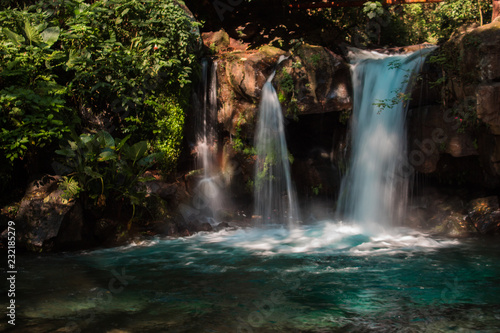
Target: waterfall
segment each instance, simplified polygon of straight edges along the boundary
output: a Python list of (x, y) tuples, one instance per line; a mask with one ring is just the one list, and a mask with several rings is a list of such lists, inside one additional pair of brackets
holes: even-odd
[(298, 218), (298, 208), (291, 180), (289, 157), (284, 130), (284, 121), (281, 108), (277, 94), (271, 82), (275, 74), (274, 72), (264, 85), (259, 109), (259, 117), (256, 130), (254, 143), (257, 156), (255, 167), (254, 194), (255, 204), (255, 215), (259, 217), (264, 224), (275, 223), (286, 223), (292, 227)]
[(350, 166), (342, 182), (338, 208), (344, 219), (358, 223), (372, 231), (392, 225), (404, 216), (407, 200), (409, 179), (407, 175), (402, 175), (399, 171), (401, 164), (407, 162), (405, 118), (408, 104), (403, 98), (410, 88), (412, 78), (423, 63), (427, 54), (436, 47), (429, 47), (409, 54), (399, 55), (385, 55), (378, 53), (351, 49), (349, 55), (352, 71), (354, 98), (352, 125), (352, 145)]
[(201, 95), (201, 110), (197, 113), (198, 117), (196, 124), (195, 134), (196, 138), (196, 167), (203, 170), (204, 178), (210, 178), (213, 172), (215, 144), (216, 135), (217, 111), (217, 77), (216, 73), (217, 67), (217, 62), (211, 63), (206, 59), (202, 59), (202, 66)]
[(202, 74), (200, 90), (200, 96), (201, 104), (195, 121), (196, 155), (196, 169), (202, 169), (203, 174), (196, 190), (202, 197), (211, 216), (215, 217), (216, 213), (221, 207), (220, 192), (219, 187), (216, 182), (217, 172), (215, 156), (215, 152), (217, 148), (216, 136), (217, 116), (217, 62), (211, 62), (206, 59), (202, 59)]

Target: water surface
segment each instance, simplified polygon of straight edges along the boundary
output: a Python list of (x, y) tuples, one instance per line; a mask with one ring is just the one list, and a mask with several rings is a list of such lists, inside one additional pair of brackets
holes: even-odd
[(371, 235), (358, 226), (327, 221), (289, 231), (279, 226), (262, 229), (242, 229), (175, 239), (156, 239), (119, 248), (73, 253), (19, 257), (16, 300), (18, 305), (16, 332), (61, 332), (65, 331), (98, 332), (189, 332), (497, 332), (500, 325), (500, 246), (486, 241), (439, 239), (406, 228)]

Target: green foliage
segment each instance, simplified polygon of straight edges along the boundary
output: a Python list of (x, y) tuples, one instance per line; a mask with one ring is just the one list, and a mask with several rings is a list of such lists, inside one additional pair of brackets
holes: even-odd
[(339, 36), (343, 36), (345, 40), (357, 47), (363, 47), (373, 43), (380, 45), (399, 46), (417, 44), (425, 42), (438, 43), (446, 41), (453, 32), (464, 25), (489, 23), (491, 17), (492, 7), (491, 0), (448, 0), (439, 3), (425, 4), (410, 4), (402, 6), (391, 6), (383, 7), (379, 1), (369, 1), (359, 8), (338, 8), (327, 10), (311, 10), (309, 15), (322, 22), (321, 26), (326, 30), (338, 31)]
[(312, 193), (316, 196), (318, 196), (320, 192), (320, 191), (322, 188), (322, 184), (318, 184), (320, 185), (314, 186), (311, 187)]
[(180, 150), (184, 120), (183, 110), (189, 98), (190, 73), (197, 62), (193, 50), (197, 41), (193, 32), (197, 27), (172, 0), (155, 1), (151, 0), (142, 1), (132, 0), (124, 2), (120, 0), (97, 1), (91, 5), (80, 4), (73, 8), (77, 14), (67, 20), (68, 30), (64, 32), (64, 47), (75, 51), (70, 54), (66, 67), (76, 73), (71, 85), (78, 108), (105, 115), (109, 121), (105, 128), (119, 136), (131, 134), (134, 141), (147, 140), (152, 144), (155, 151), (164, 152), (164, 162), (161, 167), (166, 171), (174, 169)]
[[(129, 146), (128, 142), (130, 135), (122, 139), (115, 139), (108, 132), (102, 131), (95, 134), (83, 134), (79, 136), (73, 135), (73, 140), (68, 141), (68, 144), (55, 152), (65, 158), (61, 162), (66, 174), (72, 178), (66, 178), (65, 192), (82, 193), (85, 208), (102, 208), (107, 203), (116, 203), (124, 199), (134, 207), (143, 203), (145, 194), (138, 187), (139, 183), (148, 180), (143, 176), (144, 172), (156, 162), (160, 154), (149, 154), (147, 141), (141, 141)], [(73, 179), (77, 184), (73, 184)]]
[(149, 99), (144, 103), (153, 107), (151, 112), (147, 113), (140, 127), (140, 131), (152, 132), (152, 144), (156, 152), (160, 153), (161, 158), (159, 160), (160, 166), (166, 174), (175, 170), (176, 164), (180, 154), (183, 137), (185, 118), (184, 110), (174, 98), (169, 98), (163, 95), (155, 99)]
[(72, 177), (63, 176), (62, 180), (60, 181), (58, 185), (60, 189), (64, 192), (62, 196), (61, 196), (63, 199), (70, 200), (78, 198), (80, 193), (82, 190), (77, 180), (76, 180)]
[(293, 94), (295, 89), (295, 85), (292, 76), (287, 72), (286, 68), (283, 68), (282, 73), (282, 78), (279, 83), (280, 84), (280, 88), (287, 94)]
[(379, 1), (367, 1), (363, 6), (363, 13), (365, 13), (369, 19), (371, 19), (382, 16), (385, 14), (384, 9)]
[(75, 122), (74, 113), (65, 105), (68, 94), (67, 88), (59, 83), (57, 72), (60, 66), (63, 53), (53, 47), (59, 38), (60, 28), (44, 21), (44, 15), (25, 11), (12, 11), (0, 11), (0, 26), (2, 27), (0, 35), (0, 148), (0, 161), (4, 166), (0, 172), (0, 177), (5, 185), (9, 181), (15, 161), (24, 159), (28, 153), (32, 153), (59, 140), (70, 131)]
[[(297, 122), (298, 118), (298, 114), (299, 110), (297, 105), (298, 101), (296, 96), (297, 94), (293, 78), (289, 72), (284, 68), (283, 68), (280, 76), (280, 80), (278, 84), (279, 88), (278, 97), (279, 100), (282, 105), (286, 106), (287, 114), (288, 116), (292, 116)], [(292, 63), (292, 68), (295, 68)], [(300, 62), (296, 62), (300, 64)]]
[(237, 152), (241, 153), (248, 156), (257, 154), (256, 153), (255, 148), (247, 142), (242, 138), (242, 125), (246, 122), (245, 117), (243, 113), (239, 115), (235, 128), (236, 135), (232, 138), (232, 143), (233, 149)]
[[(265, 183), (272, 182), (276, 180), (275, 176), (273, 174), (273, 170), (276, 170), (277, 166), (282, 164), (280, 153), (276, 148), (273, 143), (268, 143), (272, 149), (261, 149), (267, 153), (261, 167), (259, 167), (259, 171), (257, 173), (253, 184), (257, 189), (261, 189)], [(288, 161), (292, 165), (294, 161), (294, 158), (292, 154), (288, 151), (287, 153)]]
[(257, 173), (254, 181), (254, 185), (256, 189), (261, 189), (264, 185), (264, 184), (274, 180), (275, 179), (271, 171), (272, 170), (272, 166), (276, 165), (276, 161), (277, 157), (275, 153), (271, 152), (271, 153), (267, 154), (264, 161), (263, 162), (262, 166)]
[(383, 28), (382, 43), (401, 45), (408, 45), (426, 42), (436, 43), (448, 40), (452, 33), (462, 26), (475, 23), (480, 24), (486, 23), (491, 17), (491, 0), (449, 0), (436, 4), (415, 4), (397, 7), (391, 7), (389, 10), (391, 17), (390, 23)]
[(349, 120), (351, 116), (352, 110), (350, 109), (346, 109), (341, 112), (339, 118), (340, 123), (343, 123), (341, 124), (346, 125)]
[(194, 52), (198, 42), (197, 35), (198, 24), (192, 21), (174, 0), (100, 0), (94, 1), (72, 0), (27, 1), (25, 5), (0, 10), (0, 114), (0, 177), (3, 184), (8, 181), (15, 162), (25, 159), (27, 154), (39, 152), (41, 148), (56, 144), (67, 137), (72, 130), (83, 131), (79, 126), (95, 131), (105, 129), (116, 137), (131, 136), (131, 141), (147, 141), (152, 151), (162, 153), (161, 168), (167, 172), (174, 170), (180, 151), (184, 121), (184, 110), (189, 100), (190, 76), (197, 64)]

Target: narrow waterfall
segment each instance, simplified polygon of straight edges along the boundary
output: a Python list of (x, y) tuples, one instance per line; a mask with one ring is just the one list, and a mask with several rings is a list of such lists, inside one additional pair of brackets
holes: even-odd
[(351, 50), (349, 56), (352, 66), (354, 98), (352, 125), (352, 145), (350, 166), (342, 182), (338, 208), (344, 220), (353, 221), (372, 231), (392, 225), (404, 216), (406, 206), (409, 180), (407, 176), (398, 171), (401, 165), (407, 160), (406, 133), (405, 124), (407, 105), (403, 97), (409, 91), (412, 78), (423, 63), (427, 54), (436, 47), (429, 47), (409, 54), (389, 56), (374, 52)]
[(217, 62), (211, 62), (206, 59), (202, 59), (202, 76), (200, 92), (201, 103), (195, 125), (196, 145), (195, 152), (196, 150), (196, 168), (203, 170), (203, 176), (198, 185), (197, 190), (201, 194), (212, 217), (215, 217), (217, 210), (221, 207), (219, 186), (215, 183), (216, 171), (217, 173), (215, 154), (217, 147), (216, 137), (217, 115)]
[(201, 101), (202, 99), (201, 107), (196, 124), (196, 131), (196, 165), (197, 169), (203, 169), (204, 178), (210, 178), (213, 172), (215, 143), (216, 136), (217, 110), (217, 77), (216, 73), (217, 67), (217, 62), (211, 63), (206, 59), (202, 59)]
[(292, 227), (298, 219), (298, 208), (291, 180), (289, 157), (284, 130), (284, 119), (277, 94), (271, 82), (275, 74), (274, 72), (264, 85), (259, 109), (259, 116), (254, 141), (257, 157), (255, 168), (254, 194), (255, 204), (255, 214), (264, 224), (285, 223)]

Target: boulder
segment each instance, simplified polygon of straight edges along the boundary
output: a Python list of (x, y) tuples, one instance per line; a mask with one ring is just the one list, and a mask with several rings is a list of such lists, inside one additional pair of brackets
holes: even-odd
[(412, 198), (412, 202), (408, 208), (406, 225), (410, 227), (434, 234), (450, 237), (465, 237), (478, 233), (469, 221), (464, 206), (463, 200), (459, 197), (460, 193), (449, 194), (441, 192), (434, 188), (423, 188), (420, 196)]
[(500, 140), (496, 140), (500, 133), (500, 37), (500, 19), (493, 22), (479, 27), (471, 26), (456, 33), (442, 48), (442, 52), (446, 60), (445, 66), (448, 79), (443, 91), (446, 103), (458, 112), (458, 116), (469, 125), (462, 128), (465, 133), (471, 136), (478, 152), (484, 174), (490, 187), (497, 186), (500, 182)]
[(77, 201), (71, 198), (67, 199), (65, 193), (57, 186), (62, 177), (46, 175), (39, 180), (31, 183), (28, 188), (25, 195), (22, 200), (15, 220), (17, 228), (17, 240), (21, 246), (34, 251), (51, 250), (57, 248), (74, 248), (84, 241), (82, 234), (84, 226), (82, 208)]
[(479, 198), (471, 201), (467, 204), (466, 208), (468, 215), (469, 220), (479, 232), (484, 235), (491, 234), (498, 234), (500, 231), (500, 210), (499, 201), (497, 196), (491, 196), (489, 197)]
[(456, 70), (459, 75), (458, 79), (464, 84), (471, 83), (497, 81), (500, 77), (500, 21), (496, 21), (482, 26), (473, 25), (457, 31), (443, 47), (444, 52), (448, 52), (449, 59), (447, 60), (454, 62), (452, 70)]
[(243, 131), (244, 136), (252, 137), (255, 124), (262, 88), (267, 79), (272, 72), (280, 56), (286, 54), (285, 51), (269, 46), (265, 46), (258, 50), (237, 51), (224, 54), (220, 59), (218, 63), (218, 82), (219, 100), (218, 121), (222, 124), (224, 129), (233, 135), (238, 131)]
[(230, 45), (230, 39), (228, 34), (223, 30), (213, 32), (206, 32), (202, 33), (202, 38), (204, 46), (209, 49), (213, 53), (220, 53), (224, 51), (227, 51)]
[[(441, 47), (436, 52), (435, 62), (428, 67), (442, 65), (444, 77), (433, 82), (444, 82), (440, 89), (432, 88), (436, 91), (441, 91), (441, 101), (426, 98), (426, 102), (435, 102), (423, 108), (411, 103), (409, 127), (410, 132), (409, 151), (410, 162), (418, 172), (430, 174), (441, 180), (449, 177), (451, 169), (457, 174), (467, 175), (468, 179), (472, 178), (471, 171), (474, 169), (476, 180), (468, 183), (492, 188), (500, 184), (500, 139), (500, 99), (500, 20), (479, 27), (475, 25), (465, 27), (459, 30)], [(472, 163), (479, 166), (471, 169)]]
[[(321, 123), (323, 130), (318, 130), (318, 125), (310, 126), (304, 122), (307, 117), (327, 115), (323, 121), (331, 119), (337, 122), (341, 118), (347, 118), (352, 107), (349, 65), (339, 56), (323, 47), (305, 44), (295, 49), (292, 56), (279, 48), (267, 45), (255, 50), (231, 51), (220, 54), (217, 63), (218, 101), (218, 120), (220, 133), (218, 150), (222, 153), (220, 160), (221, 171), (225, 173), (225, 165), (238, 165), (238, 174), (231, 176), (229, 191), (234, 199), (243, 201), (248, 203), (251, 192), (255, 158), (252, 152), (255, 128), (257, 120), (262, 88), (275, 69), (277, 74), (272, 82), (277, 91), (285, 118), (285, 124), (290, 153), (297, 157), (293, 167), (297, 171), (302, 165), (305, 169), (311, 157), (296, 151), (295, 146), (301, 147), (301, 138), (311, 138), (303, 142), (314, 144), (319, 149), (331, 151), (332, 139), (331, 128), (337, 124)], [(338, 181), (329, 179), (329, 183), (319, 187), (317, 180), (324, 179), (329, 170), (330, 160), (326, 161), (322, 160), (314, 163), (316, 169), (299, 185), (310, 193), (313, 189), (325, 195), (333, 193)], [(279, 64), (279, 57), (289, 55)], [(324, 133), (319, 139), (318, 132)]]
[(409, 162), (418, 172), (427, 174), (435, 172), (441, 155), (445, 153), (457, 158), (478, 155), (478, 150), (471, 134), (461, 129), (463, 125), (463, 119), (450, 110), (444, 112), (440, 106), (434, 105), (410, 110), (410, 122), (409, 131), (410, 135), (409, 150)]
[(284, 112), (291, 117), (306, 114), (348, 110), (352, 109), (352, 87), (349, 67), (342, 57), (321, 46), (303, 44), (287, 59), (281, 63), (277, 70), (273, 83), (275, 83), (277, 92)]
[[(487, 124), (492, 134), (496, 135), (500, 135), (500, 83), (492, 83), (490, 84), (483, 84), (478, 86), (476, 91), (477, 105), (477, 117)], [(500, 57), (500, 53), (498, 56)]]

